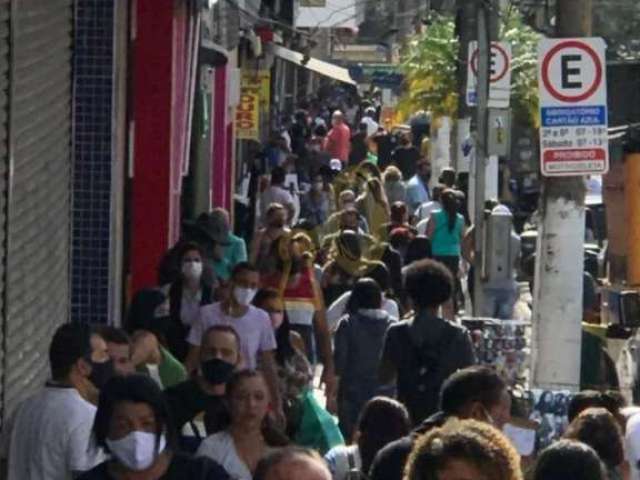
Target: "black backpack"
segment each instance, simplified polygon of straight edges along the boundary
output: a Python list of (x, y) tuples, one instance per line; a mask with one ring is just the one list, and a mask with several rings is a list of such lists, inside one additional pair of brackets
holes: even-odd
[(417, 345), (411, 334), (409, 322), (399, 329), (400, 343), (407, 346), (405, 353), (405, 360), (398, 371), (398, 399), (407, 406), (414, 424), (418, 424), (439, 410), (439, 397), (441, 386), (451, 372), (445, 371), (442, 359), (449, 351), (452, 343), (458, 331), (456, 327), (447, 322), (440, 341), (435, 348), (423, 345)]

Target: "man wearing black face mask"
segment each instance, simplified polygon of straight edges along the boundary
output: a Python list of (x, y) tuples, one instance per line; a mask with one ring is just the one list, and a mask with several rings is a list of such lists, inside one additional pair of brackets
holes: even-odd
[(89, 470), (105, 459), (103, 453), (91, 447), (89, 442), (96, 409), (89, 401), (113, 374), (112, 364), (108, 360), (106, 342), (100, 337), (92, 333), (88, 326), (77, 324), (65, 324), (56, 331), (50, 346), (49, 355), (51, 370), (51, 379), (42, 390), (26, 400), (18, 408), (15, 414), (4, 426), (0, 457), (8, 463), (4, 478), (11, 480), (33, 480), (63, 478), (72, 478), (81, 472)]
[(215, 431), (219, 415), (225, 412), (223, 399), (225, 394), (226, 383), (240, 363), (240, 343), (238, 335), (232, 327), (218, 325), (212, 327), (203, 334), (200, 350), (200, 364), (197, 376), (165, 391), (176, 427), (180, 431), (185, 424), (195, 419), (198, 415), (205, 413), (204, 421), (207, 427), (207, 433)]

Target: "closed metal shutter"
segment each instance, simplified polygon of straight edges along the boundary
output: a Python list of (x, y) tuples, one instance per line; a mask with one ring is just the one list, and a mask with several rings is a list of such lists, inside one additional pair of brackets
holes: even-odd
[(68, 320), (69, 300), (69, 275), (71, 128), (70, 116), (71, 94), (72, 0), (13, 0), (11, 19), (11, 61), (9, 150), (12, 172), (9, 186), (7, 280), (4, 375), (4, 415), (11, 412), (19, 401), (44, 384), (48, 374), (48, 348), (53, 333), (58, 326)]
[[(6, 207), (8, 160), (7, 150), (8, 133), (7, 135), (9, 72), (10, 25), (9, 21), (10, 5), (10, 0), (0, 0), (0, 312), (3, 312), (4, 300), (2, 293), (4, 289), (5, 259), (5, 247)], [(4, 350), (0, 348), (0, 379), (4, 370)], [(3, 328), (0, 328), (0, 346), (3, 344)], [(0, 412), (2, 408), (2, 398), (0, 394)]]

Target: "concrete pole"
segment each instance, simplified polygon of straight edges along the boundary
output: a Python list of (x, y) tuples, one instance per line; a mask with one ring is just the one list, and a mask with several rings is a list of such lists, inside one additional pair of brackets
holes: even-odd
[(470, 42), (477, 39), (477, 9), (478, 3), (474, 0), (457, 0), (457, 9), (460, 19), (458, 62), (458, 120), (454, 136), (456, 143), (453, 149), (453, 167), (458, 171), (462, 165), (462, 158), (459, 158), (460, 150), (460, 145), (464, 139), (462, 135), (463, 133), (458, 125), (472, 116), (473, 108), (468, 106), (465, 99), (467, 84), (467, 72), (468, 48)]
[(489, 56), (490, 52), (489, 33), (487, 14), (484, 4), (480, 3), (477, 10), (478, 44), (478, 79), (477, 92), (478, 96), (477, 109), (477, 130), (475, 168), (474, 208), (474, 248), (475, 252), (474, 263), (475, 267), (473, 308), (476, 317), (482, 312), (483, 298), (483, 286), (485, 278), (484, 259), (484, 236), (485, 226), (484, 209), (486, 182), (488, 123), (489, 77)]
[[(535, 387), (547, 389), (558, 389), (579, 390), (580, 384), (582, 319), (583, 315), (582, 303), (584, 258), (585, 212), (585, 183), (582, 177), (546, 178), (543, 182), (543, 189), (540, 207), (541, 221), (539, 226), (534, 290), (532, 378)], [(591, 36), (592, 0), (557, 0), (556, 15), (556, 37), (586, 37)]]

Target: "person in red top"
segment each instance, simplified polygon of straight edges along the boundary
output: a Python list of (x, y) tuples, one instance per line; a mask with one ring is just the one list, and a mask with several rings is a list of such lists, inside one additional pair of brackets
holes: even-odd
[(337, 158), (341, 160), (345, 166), (349, 159), (351, 141), (351, 131), (349, 127), (345, 122), (344, 116), (342, 112), (337, 110), (333, 113), (332, 120), (332, 127), (324, 141), (324, 150), (330, 154), (331, 158)]
[[(326, 318), (326, 312), (321, 290), (316, 280), (312, 264), (311, 254), (307, 249), (307, 245), (311, 244), (311, 240), (303, 233), (298, 233), (294, 235), (286, 234), (280, 237), (273, 245), (273, 254), (277, 259), (277, 271), (261, 276), (261, 288), (272, 288), (278, 291), (282, 299), (292, 330), (300, 334), (305, 343), (306, 352), (311, 363), (315, 363), (316, 349), (323, 366), (322, 382), (326, 387), (325, 393), (328, 400), (332, 395), (335, 390), (335, 375), (331, 345), (331, 336)], [(327, 405), (327, 409), (331, 411), (335, 410), (335, 402)]]

